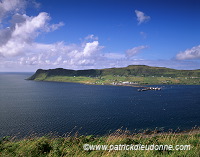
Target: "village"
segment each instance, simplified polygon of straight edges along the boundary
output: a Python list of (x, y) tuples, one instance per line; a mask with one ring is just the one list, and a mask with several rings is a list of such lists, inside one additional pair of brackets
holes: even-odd
[(122, 86), (129, 86), (134, 87), (138, 87), (141, 88), (137, 90), (138, 92), (151, 90), (160, 91), (161, 89), (162, 88), (154, 87), (149, 87), (141, 86), (140, 87), (139, 82), (132, 82), (126, 81), (124, 82), (121, 81), (117, 82), (113, 82), (109, 84), (101, 83), (100, 82), (90, 83), (88, 84), (99, 85), (107, 85)]

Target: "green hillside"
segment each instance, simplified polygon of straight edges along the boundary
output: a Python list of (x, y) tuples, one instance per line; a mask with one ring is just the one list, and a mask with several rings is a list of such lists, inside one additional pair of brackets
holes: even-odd
[[(200, 154), (200, 142), (199, 140), (200, 134), (198, 130), (193, 132), (185, 133), (145, 133), (131, 134), (127, 131), (119, 130), (111, 134), (104, 136), (98, 136), (96, 137), (92, 135), (86, 136), (78, 136), (56, 137), (49, 135), (41, 137), (28, 137), (20, 140), (9, 137), (5, 137), (0, 140), (0, 157), (99, 157), (103, 156), (110, 157), (198, 157)], [(164, 149), (160, 149), (165, 145)], [(144, 147), (137, 147), (142, 145)], [(129, 149), (123, 149), (125, 148), (131, 148)]]
[(196, 85), (200, 84), (200, 70), (179, 70), (162, 67), (154, 67), (143, 65), (130, 65), (127, 67), (119, 68), (97, 69), (79, 70), (61, 69), (63, 68), (52, 69), (46, 70), (38, 69), (34, 75), (27, 79), (29, 80), (44, 81), (49, 81), (70, 82), (76, 82), (90, 84), (105, 84), (122, 85), (127, 84), (125, 85), (146, 84), (192, 84)]

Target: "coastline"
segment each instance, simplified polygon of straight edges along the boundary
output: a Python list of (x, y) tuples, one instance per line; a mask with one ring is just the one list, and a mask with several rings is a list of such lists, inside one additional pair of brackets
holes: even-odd
[(88, 84), (97, 85), (114, 85), (131, 86), (138, 87), (136, 86), (157, 85), (173, 85), (177, 84), (182, 85), (200, 85), (200, 70), (180, 70), (172, 69), (161, 67), (154, 67), (142, 65), (129, 65), (129, 66), (121, 68), (96, 69), (78, 70), (65, 69), (61, 68), (45, 70), (39, 69), (31, 76), (26, 79), (31, 80), (45, 81), (68, 82), (72, 82)]
[(105, 83), (101, 84), (89, 83), (83, 82), (79, 81), (81, 82), (73, 81), (67, 81), (51, 80), (37, 80), (39, 79), (34, 80), (24, 79), (29, 81), (44, 82), (56, 82), (71, 83), (76, 83), (88, 85), (101, 85), (112, 86), (116, 86), (129, 87), (144, 88), (151, 86), (158, 86), (173, 85), (195, 85), (199, 86), (200, 84), (175, 84), (173, 83), (169, 84), (171, 83), (167, 84), (158, 84), (160, 83), (154, 84), (144, 84), (146, 85), (142, 84), (133, 85), (129, 84), (130, 85), (125, 84), (121, 84), (117, 85), (110, 83)]

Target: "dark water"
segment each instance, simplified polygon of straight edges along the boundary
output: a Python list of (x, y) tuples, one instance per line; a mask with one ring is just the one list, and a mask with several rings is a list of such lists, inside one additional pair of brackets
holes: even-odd
[(153, 129), (163, 127), (166, 129), (190, 129), (196, 125), (200, 127), (200, 86), (190, 86), (172, 85), (164, 86), (161, 91), (155, 91), (137, 92), (137, 88), (129, 87), (105, 86), (101, 86), (87, 85), (72, 83), (46, 82), (26, 81), (25, 78), (26, 78), (32, 75), (29, 73), (14, 73), (10, 74), (2, 73), (0, 75), (0, 137), (8, 135), (16, 135), (20, 132), (20, 136), (28, 135), (32, 133), (45, 134), (51, 132), (56, 132), (60, 135), (72, 131), (74, 127), (76, 127), (74, 130), (79, 132), (81, 134), (106, 134), (122, 127), (131, 130), (138, 129), (144, 129), (148, 128)]

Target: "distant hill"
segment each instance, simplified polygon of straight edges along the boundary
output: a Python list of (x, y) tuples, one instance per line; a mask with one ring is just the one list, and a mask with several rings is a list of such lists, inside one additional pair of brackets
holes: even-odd
[(127, 86), (144, 85), (151, 85), (156, 84), (154, 85), (165, 84), (172, 84), (195, 85), (200, 85), (200, 70), (178, 70), (162, 67), (154, 67), (143, 65), (129, 65), (129, 66), (121, 68), (96, 69), (80, 70), (75, 70), (65, 69), (59, 68), (46, 70), (38, 69), (35, 74), (27, 80), (44, 81), (69, 82), (82, 83), (86, 84), (101, 85), (123, 85)]
[(171, 78), (180, 77), (200, 77), (200, 70), (179, 70), (162, 67), (154, 67), (143, 65), (129, 65), (129, 66), (121, 68), (117, 68), (99, 69), (77, 70), (64, 69), (62, 68), (52, 69), (46, 70), (38, 69), (34, 75), (27, 79), (30, 80), (34, 80), (38, 78), (42, 78), (44, 79), (53, 76), (76, 76), (93, 77), (97, 77), (109, 75), (116, 76), (129, 76), (148, 77), (173, 77)]

